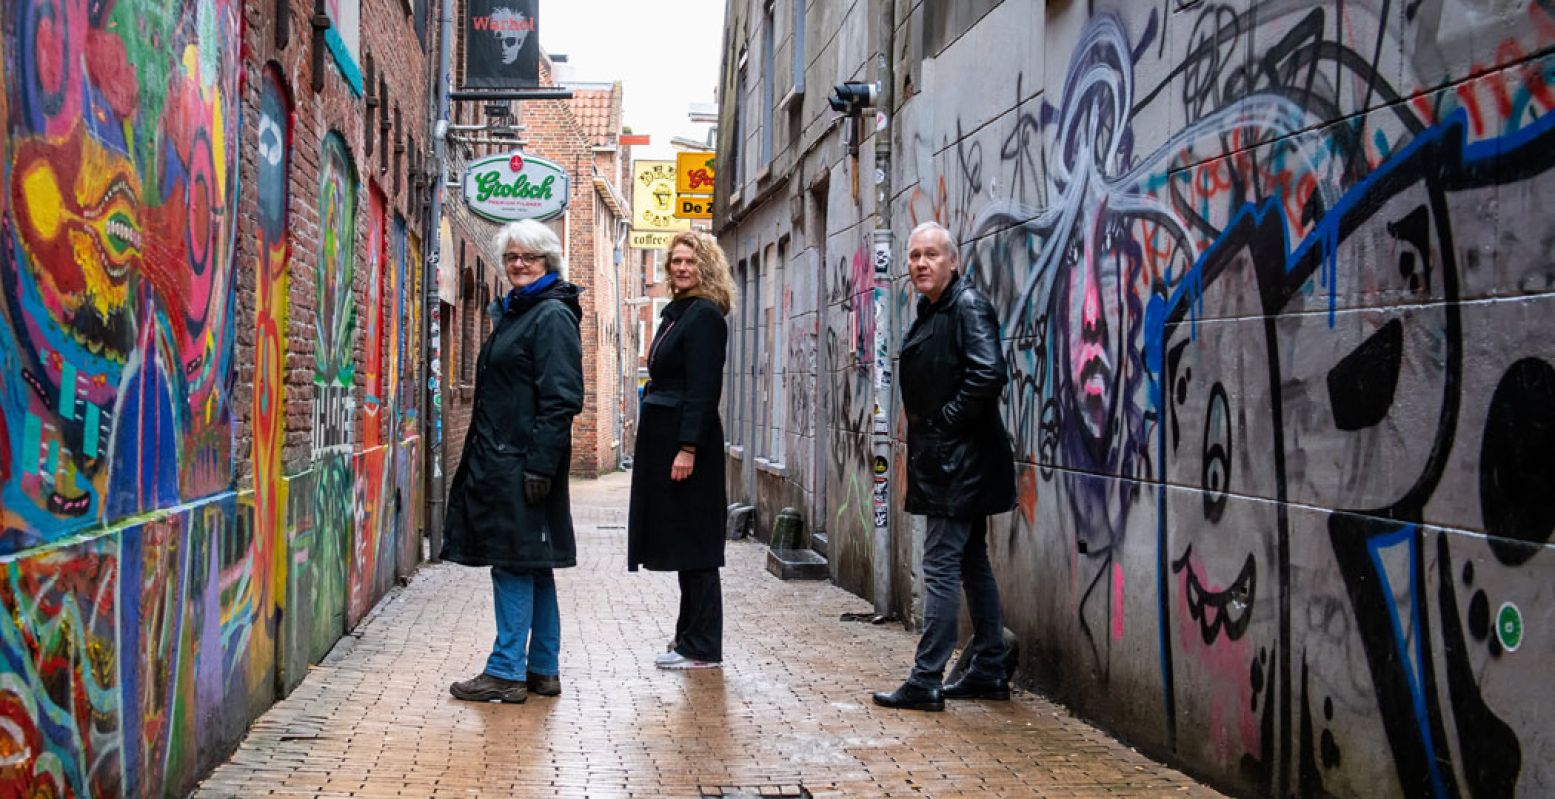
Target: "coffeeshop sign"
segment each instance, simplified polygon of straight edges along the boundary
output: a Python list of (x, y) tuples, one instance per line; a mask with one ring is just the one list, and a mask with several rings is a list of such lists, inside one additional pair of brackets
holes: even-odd
[(543, 221), (559, 215), (566, 210), (570, 193), (569, 177), (562, 167), (543, 158), (516, 151), (476, 161), (469, 166), (464, 177), (464, 191), (466, 202), (472, 211), (490, 220), (504, 222), (531, 219)]

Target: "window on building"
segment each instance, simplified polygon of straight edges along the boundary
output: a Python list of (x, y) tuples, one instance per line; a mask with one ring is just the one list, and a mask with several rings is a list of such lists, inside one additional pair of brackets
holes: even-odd
[[(477, 299), (481, 323), (479, 329), (479, 338), (482, 342), (489, 336), (496, 320), (490, 314), (490, 307), (492, 299), (492, 291), (489, 285), (481, 283)], [(476, 342), (477, 361), (480, 343)]]
[(413, 0), (413, 25), (421, 48), (425, 51), (427, 46), (428, 12), (429, 0)]
[(394, 142), (392, 179), (393, 183), (393, 195), (400, 195), (404, 174), (403, 170), (405, 147), (403, 133), (401, 109), (396, 102), (393, 113), (393, 136)]
[(747, 403), (745, 396), (747, 351), (745, 319), (749, 316), (748, 263), (742, 259), (737, 266), (735, 275), (738, 298), (735, 318), (730, 320), (733, 328), (731, 341), (732, 359), (726, 370), (732, 381), (731, 390), (726, 393), (729, 397), (728, 403), (732, 419), (733, 443), (737, 446), (743, 445), (746, 422), (745, 410)]
[(804, 74), (805, 64), (805, 27), (806, 5), (805, 0), (793, 0), (793, 18), (791, 26), (792, 33), (791, 48), (791, 67), (793, 91), (797, 94), (803, 94), (805, 90)]
[(775, 345), (775, 333), (778, 323), (778, 288), (776, 284), (777, 272), (773, 245), (768, 245), (764, 250), (758, 282), (757, 349), (759, 359), (758, 374), (758, 389), (759, 399), (757, 409), (758, 432), (757, 436), (759, 455), (769, 460), (781, 460), (773, 445), (779, 433), (775, 430), (773, 406), (779, 401), (778, 385), (780, 364)]
[(739, 192), (744, 184), (746, 172), (744, 163), (747, 149), (745, 140), (746, 134), (747, 115), (745, 109), (748, 74), (742, 57), (737, 77), (733, 125), (734, 133), (733, 151), (730, 156), (734, 169), (732, 185), (734, 191)]
[(465, 249), (461, 243), (460, 254), (461, 273), (460, 302), (458, 325), (458, 376), (460, 386), (467, 386), (473, 383), (474, 371), (474, 347), (473, 343), (477, 330), (475, 308), (476, 285), (473, 271), (465, 265)]
[(769, 444), (769, 456), (773, 461), (782, 462), (784, 458), (785, 412), (787, 401), (785, 389), (787, 372), (785, 359), (786, 355), (786, 344), (785, 333), (788, 322), (785, 301), (787, 295), (785, 282), (788, 241), (785, 237), (777, 246), (775, 258), (771, 257), (772, 250), (769, 246), (768, 270), (772, 273), (770, 348), (771, 373), (769, 411), (771, 415), (771, 438)]
[(366, 123), (364, 139), (364, 156), (369, 159), (373, 156), (375, 139), (374, 127), (378, 105), (378, 98), (374, 93), (376, 89), (376, 78), (375, 61), (372, 53), (368, 52), (365, 56), (366, 68), (366, 78), (365, 82), (366, 92)]
[(774, 0), (767, 0), (764, 7), (762, 38), (761, 109), (760, 156), (759, 164), (764, 168), (772, 161), (774, 109), (774, 67), (775, 25)]
[(764, 386), (766, 367), (762, 319), (763, 313), (762, 261), (759, 255), (752, 255), (747, 273), (750, 299), (745, 326), (750, 342), (747, 376), (748, 380), (746, 389), (747, 407), (746, 417), (750, 423), (753, 437), (751, 443), (757, 455), (764, 455), (767, 418), (763, 412)]
[[(389, 133), (391, 125), (388, 113), (388, 99), (386, 78), (380, 74), (378, 84), (379, 116), (379, 169), (380, 175), (386, 173), (388, 168), (389, 146)], [(367, 135), (372, 135), (370, 130)]]

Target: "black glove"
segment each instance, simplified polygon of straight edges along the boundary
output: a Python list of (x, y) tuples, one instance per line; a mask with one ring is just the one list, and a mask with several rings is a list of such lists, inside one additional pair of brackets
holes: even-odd
[(538, 504), (544, 501), (551, 488), (551, 478), (526, 472), (524, 472), (524, 495), (529, 504)]

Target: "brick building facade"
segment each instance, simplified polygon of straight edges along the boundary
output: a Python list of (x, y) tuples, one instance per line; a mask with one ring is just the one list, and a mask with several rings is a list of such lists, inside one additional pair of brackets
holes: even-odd
[[(430, 162), (427, 137), (429, 69), (436, 56), (436, 27), (423, 0), (408, 9), (408, 0), (365, 0), (361, 15), (361, 87), (353, 87), (336, 60), (325, 58), (321, 88), (315, 92), (310, 27), (313, 4), (307, 0), (292, 0), (285, 45), (279, 46), (274, 9), (260, 2), (245, 3), (243, 99), (245, 119), (260, 119), (260, 97), (266, 76), (277, 76), (291, 103), (288, 235), (290, 275), (286, 306), (286, 339), (290, 344), (284, 370), (286, 424), (282, 462), (285, 473), (305, 471), (310, 460), (310, 427), (314, 403), (312, 359), (318, 296), (312, 268), (320, 250), (319, 193), (320, 173), (319, 154), (330, 132), (343, 138), (359, 183), (354, 249), (358, 259), (351, 287), (353, 307), (365, 309), (370, 298), (372, 209), (367, 197), (380, 194), (387, 204), (382, 222), (405, 221), (408, 240), (423, 241)], [(238, 414), (237, 450), (246, 452), (252, 442), (252, 393), (256, 378), (253, 327), (257, 289), (257, 271), (241, 270), (238, 285), (235, 409)], [(238, 263), (259, 262), (258, 191), (244, 192), (239, 200)], [(256, 183), (261, 124), (243, 126), (242, 179), (247, 186)], [(352, 362), (358, 373), (367, 374), (366, 343), (360, 337), (352, 343)], [(356, 383), (352, 400), (357, 407), (366, 405), (366, 383)], [(237, 467), (239, 485), (252, 485), (252, 472), (240, 461)], [(381, 435), (388, 435), (391, 418), (380, 414)], [(392, 244), (392, 234), (383, 229), (383, 241)], [(415, 357), (420, 364), (419, 337)]]
[[(548, 223), (563, 241), (569, 280), (581, 287), (583, 363), (585, 391), (584, 408), (574, 420), (571, 474), (591, 477), (620, 468), (635, 403), (622, 403), (622, 356), (636, 350), (636, 326), (620, 323), (629, 309), (624, 300), (640, 291), (637, 279), (623, 280), (624, 228), (628, 215), (623, 176), (629, 168), (627, 151), (619, 145), (622, 91), (618, 84), (566, 84), (573, 93), (571, 100), (531, 100), (508, 104), (519, 124), (519, 138), (508, 143), (480, 134), (449, 137), (451, 176), (462, 176), (462, 164), (493, 154), (518, 148), (561, 165), (569, 175), (571, 192), (567, 212)], [(452, 251), (444, 255), (442, 268), (456, 271), (457, 295), (445, 306), (444, 373), (448, 378), (444, 401), (444, 473), (451, 476), (460, 461), (473, 399), (476, 357), (492, 322), (487, 306), (510, 289), (491, 242), (500, 226), (471, 212), (451, 188), (443, 207)], [(455, 102), (450, 113), (455, 125), (474, 125), (484, 120), (483, 102)], [(542, 54), (541, 85), (556, 86), (552, 63)]]

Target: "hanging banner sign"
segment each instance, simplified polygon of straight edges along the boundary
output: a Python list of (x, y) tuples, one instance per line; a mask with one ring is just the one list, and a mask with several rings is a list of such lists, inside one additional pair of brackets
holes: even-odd
[(711, 195), (677, 195), (674, 215), (681, 219), (712, 219), (713, 198)]
[(676, 159), (677, 169), (677, 190), (680, 194), (709, 195), (714, 193), (714, 183), (716, 154), (711, 152), (679, 152)]
[(630, 233), (628, 247), (649, 250), (666, 249), (675, 234), (671, 232), (659, 231), (644, 231), (632, 229)]
[(507, 90), (539, 87), (538, 0), (467, 0), (464, 30), (465, 40), (464, 87), (469, 88)]
[(531, 219), (543, 221), (559, 215), (566, 210), (570, 193), (569, 177), (564, 169), (553, 162), (517, 151), (490, 157), (471, 163), (464, 176), (464, 192), (466, 203), (473, 212), (490, 220), (503, 222)]
[(675, 197), (676, 167), (673, 161), (646, 160), (633, 162), (633, 192), (632, 229), (642, 231), (656, 230), (663, 231), (676, 231), (690, 229), (690, 223), (676, 218)]

